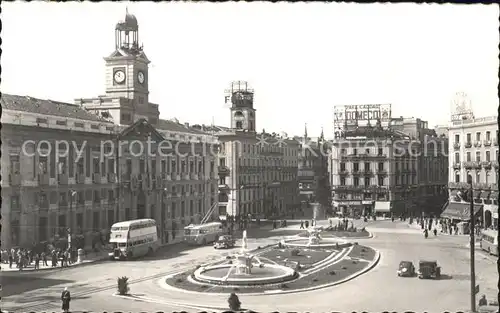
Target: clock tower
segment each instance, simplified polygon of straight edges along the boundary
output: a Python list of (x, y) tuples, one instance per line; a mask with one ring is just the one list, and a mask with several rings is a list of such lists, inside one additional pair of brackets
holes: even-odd
[(231, 128), (236, 130), (250, 132), (256, 132), (256, 118), (255, 113), (256, 111), (253, 106), (254, 96), (254, 90), (250, 88), (247, 82), (243, 81), (235, 81), (231, 83), (230, 88), (225, 91), (226, 95), (225, 99), (226, 103), (231, 105), (230, 109), (231, 115)]
[(125, 20), (116, 24), (115, 31), (115, 51), (110, 55), (104, 59), (106, 63), (106, 96), (111, 97), (117, 97), (129, 99), (131, 103), (138, 111), (137, 113), (144, 113), (148, 112), (149, 95), (148, 84), (148, 66), (150, 62), (143, 51), (143, 47), (139, 45), (139, 38), (138, 23), (136, 17), (128, 13), (127, 9)]

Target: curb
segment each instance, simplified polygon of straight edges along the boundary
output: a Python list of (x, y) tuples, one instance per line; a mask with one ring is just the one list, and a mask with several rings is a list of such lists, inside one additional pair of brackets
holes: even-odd
[[(353, 274), (341, 280), (326, 284), (307, 288), (292, 290), (274, 290), (271, 292), (247, 293), (241, 295), (248, 296), (259, 296), (263, 295), (284, 294), (288, 294), (305, 292), (317, 290), (335, 286), (349, 281), (373, 269), (377, 265), (380, 260), (381, 255), (379, 251), (374, 249), (376, 252), (375, 259), (366, 267), (360, 271)], [(199, 294), (203, 292), (192, 291), (174, 287), (166, 283), (166, 279), (177, 274), (168, 275), (160, 279), (159, 284), (161, 288), (189, 294)], [(227, 291), (226, 293), (205, 293), (203, 294), (223, 295), (227, 295)], [(212, 309), (216, 307), (204, 306), (200, 306), (200, 307)]]
[(76, 263), (71, 265), (67, 267), (59, 267), (61, 266), (53, 267), (46, 267), (38, 269), (31, 268), (27, 270), (25, 268), (21, 271), (17, 270), (19, 269), (13, 270), (1, 270), (0, 273), (5, 274), (11, 272), (19, 274), (36, 273), (52, 271), (60, 270), (58, 271), (65, 270), (75, 268), (79, 268), (85, 266), (98, 263), (104, 261), (108, 259), (108, 256), (100, 258), (90, 261), (85, 261), (80, 263)]

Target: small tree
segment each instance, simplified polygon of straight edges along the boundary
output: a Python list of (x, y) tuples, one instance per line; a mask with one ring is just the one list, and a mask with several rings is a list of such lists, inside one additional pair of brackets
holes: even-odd
[(128, 283), (128, 277), (122, 276), (124, 277), (118, 277), (117, 282), (118, 293), (121, 295), (127, 295), (129, 292), (130, 291)]
[(231, 293), (229, 298), (228, 299), (229, 309), (232, 311), (236, 311), (240, 310), (241, 306), (241, 303), (238, 297), (235, 293)]

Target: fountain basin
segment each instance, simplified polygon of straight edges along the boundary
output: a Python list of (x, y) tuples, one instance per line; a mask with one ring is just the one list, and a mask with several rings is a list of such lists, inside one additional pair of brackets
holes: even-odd
[(210, 284), (223, 285), (233, 285), (240, 286), (249, 285), (247, 286), (263, 285), (280, 283), (291, 280), (297, 277), (298, 273), (291, 268), (275, 264), (266, 264), (262, 267), (254, 266), (251, 270), (251, 274), (239, 274), (235, 273), (230, 275), (227, 279), (223, 279), (232, 265), (230, 264), (224, 264), (198, 268), (191, 277), (196, 281)]
[(323, 238), (317, 243), (310, 244), (309, 239), (305, 238), (298, 238), (296, 239), (288, 239), (283, 242), (285, 247), (291, 247), (316, 249), (327, 248), (337, 248), (341, 249), (352, 245), (351, 243), (335, 238)]

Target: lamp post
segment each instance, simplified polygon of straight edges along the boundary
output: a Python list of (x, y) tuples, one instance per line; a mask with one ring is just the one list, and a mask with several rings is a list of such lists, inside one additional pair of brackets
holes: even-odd
[(471, 284), (470, 289), (471, 287), (470, 293), (471, 291), (470, 298), (471, 312), (476, 312), (476, 292), (475, 269), (475, 218), (474, 209), (473, 188), (472, 179), (469, 180), (470, 186), (469, 194), (470, 208), (469, 207), (470, 215), (470, 266)]
[(73, 212), (72, 208), (73, 198), (77, 193), (76, 191), (72, 190), (70, 190), (70, 198), (69, 219), (68, 238), (68, 246), (70, 250), (71, 248), (71, 241), (73, 225)]

